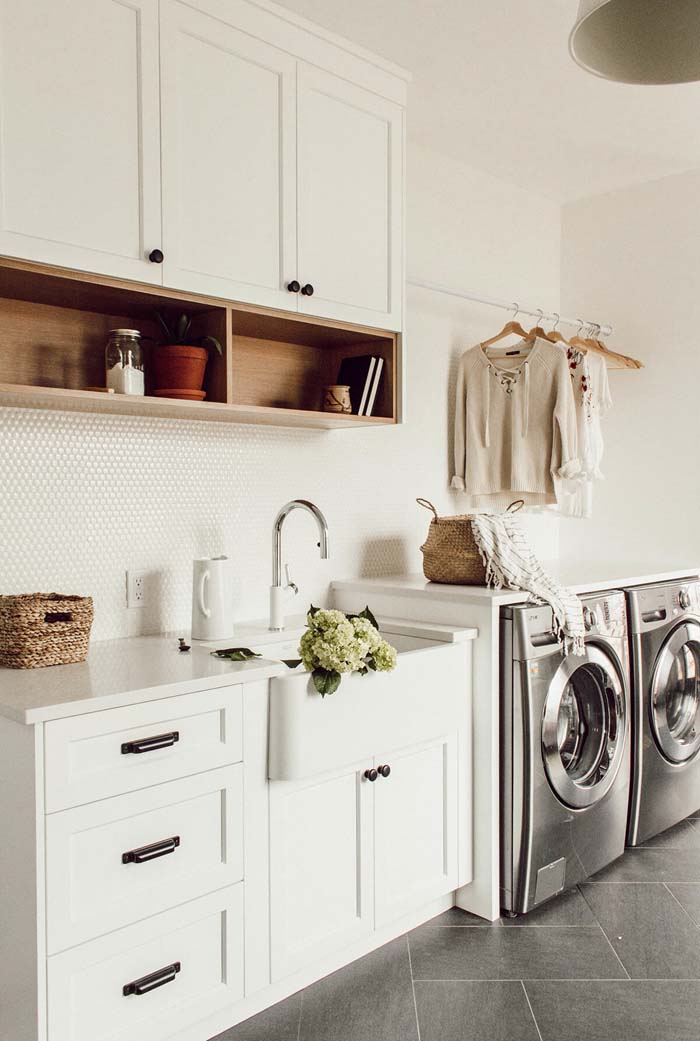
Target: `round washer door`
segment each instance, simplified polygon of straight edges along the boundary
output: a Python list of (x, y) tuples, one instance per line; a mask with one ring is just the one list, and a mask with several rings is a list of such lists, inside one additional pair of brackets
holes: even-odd
[(680, 625), (671, 632), (659, 651), (652, 675), (649, 693), (649, 708), (651, 728), (656, 742), (662, 755), (673, 764), (685, 763), (700, 752), (700, 625), (693, 620)]
[(552, 680), (544, 709), (542, 728), (542, 751), (548, 780), (558, 798), (572, 809), (582, 809), (598, 803), (610, 789), (618, 773), (625, 749), (627, 711), (623, 683), (616, 660), (597, 645), (589, 644), (583, 657), (570, 655), (564, 659)]

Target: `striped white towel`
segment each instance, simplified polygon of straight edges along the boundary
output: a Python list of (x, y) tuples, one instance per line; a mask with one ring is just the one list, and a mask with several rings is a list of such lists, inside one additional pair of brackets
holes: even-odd
[(549, 604), (553, 609), (557, 634), (562, 642), (564, 653), (584, 654), (584, 628), (582, 604), (578, 597), (566, 588), (558, 586), (546, 572), (535, 556), (515, 516), (508, 512), (498, 515), (477, 514), (472, 520), (472, 530), (485, 567), (487, 583), (497, 589), (505, 588), (528, 591), (536, 602)]

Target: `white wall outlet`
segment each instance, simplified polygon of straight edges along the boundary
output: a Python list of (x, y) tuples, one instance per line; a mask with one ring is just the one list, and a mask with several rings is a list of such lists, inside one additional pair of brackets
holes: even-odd
[(147, 572), (143, 570), (126, 571), (126, 602), (127, 608), (144, 608), (146, 605), (146, 576)]

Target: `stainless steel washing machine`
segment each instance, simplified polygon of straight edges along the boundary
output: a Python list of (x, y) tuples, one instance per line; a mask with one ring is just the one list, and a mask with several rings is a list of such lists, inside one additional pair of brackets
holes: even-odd
[(629, 674), (625, 595), (617, 591), (582, 597), (586, 629), (585, 656), (563, 655), (553, 628), (553, 612), (548, 606), (519, 605), (502, 609), (500, 622), (501, 658), (501, 905), (507, 912), (524, 913), (588, 877), (624, 853), (630, 778)]
[(628, 845), (638, 845), (682, 820), (700, 807), (700, 583), (696, 578), (627, 590), (633, 689), (632, 779), (628, 831)]

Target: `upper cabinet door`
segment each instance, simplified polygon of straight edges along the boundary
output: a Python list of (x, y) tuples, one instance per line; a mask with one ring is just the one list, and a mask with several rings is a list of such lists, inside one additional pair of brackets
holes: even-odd
[(160, 189), (158, 0), (30, 0), (0, 0), (0, 253), (115, 276), (160, 283), (161, 268), (148, 260), (149, 251), (160, 247)]
[(296, 311), (296, 296), (285, 288), (295, 277), (296, 237), (295, 59), (286, 53), (216, 19), (173, 0), (165, 0), (162, 11), (162, 113), (164, 281), (167, 286)]
[(313, 295), (300, 295), (299, 310), (306, 313), (395, 330), (401, 329), (403, 262), (403, 114), (400, 106), (322, 70), (300, 63), (298, 77), (298, 281), (313, 288)]

